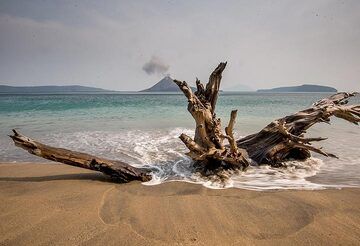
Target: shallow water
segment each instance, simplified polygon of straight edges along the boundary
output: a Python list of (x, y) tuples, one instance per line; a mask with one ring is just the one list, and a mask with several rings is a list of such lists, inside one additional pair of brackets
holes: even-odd
[[(338, 155), (339, 159), (328, 158), (316, 155), (305, 162), (289, 162), (286, 168), (275, 169), (267, 166), (251, 167), (244, 172), (228, 173), (229, 179), (224, 183), (215, 180), (205, 180), (192, 172), (190, 159), (184, 155), (186, 149), (178, 137), (183, 132), (193, 136), (194, 123), (186, 108), (186, 99), (180, 94), (155, 95), (147, 94), (123, 94), (101, 95), (0, 95), (0, 161), (44, 161), (23, 151), (18, 150), (7, 136), (12, 128), (16, 128), (23, 133), (48, 144), (91, 153), (109, 158), (123, 160), (137, 166), (152, 166), (154, 170), (154, 179), (144, 185), (152, 185), (173, 180), (199, 183), (211, 188), (221, 188), (234, 187), (257, 190), (278, 189), (321, 189), (329, 187), (360, 187), (360, 134), (359, 127), (334, 118), (332, 125), (320, 124), (313, 127), (308, 135), (330, 137), (320, 144), (327, 150)], [(258, 131), (272, 120), (308, 107), (313, 102), (328, 95), (326, 94), (275, 94), (242, 93), (238, 94), (221, 94), (217, 108), (217, 115), (227, 123), (231, 109), (239, 109), (235, 133), (237, 137), (243, 136)], [(350, 102), (360, 104), (359, 96)]]

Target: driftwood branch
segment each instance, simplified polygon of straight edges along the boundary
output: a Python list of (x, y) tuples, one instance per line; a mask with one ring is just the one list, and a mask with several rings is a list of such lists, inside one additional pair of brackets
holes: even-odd
[(234, 126), (237, 113), (237, 110), (233, 110), (231, 113), (231, 114), (228, 126), (225, 129), (226, 135), (227, 133), (227, 138), (229, 142), (230, 146), (230, 151), (233, 153), (237, 153), (237, 147), (233, 134), (233, 128)]
[(148, 181), (151, 179), (150, 170), (146, 169), (137, 168), (123, 162), (110, 160), (94, 156), (84, 153), (77, 152), (61, 148), (56, 148), (38, 142), (19, 133), (15, 130), (13, 130), (14, 135), (10, 135), (16, 146), (28, 151), (29, 153), (49, 160), (83, 168), (101, 172), (112, 177), (119, 182), (128, 182), (133, 180)]
[(222, 78), (222, 73), (224, 70), (227, 64), (227, 62), (223, 62), (225, 63), (220, 63), (217, 68), (213, 71), (206, 86), (205, 97), (207, 101), (211, 104), (211, 113), (214, 113), (220, 87), (220, 83)]
[(349, 98), (354, 96), (358, 93), (346, 93), (342, 92), (320, 100), (314, 103), (311, 107), (280, 119), (275, 120), (259, 132), (238, 140), (237, 146), (246, 150), (251, 158), (258, 163), (270, 164), (276, 166), (289, 159), (305, 159), (310, 157), (310, 151), (318, 153), (328, 157), (333, 157), (338, 158), (334, 154), (324, 151), (311, 145), (312, 142), (322, 141), (327, 139), (322, 137), (314, 138), (307, 138), (303, 137), (307, 130), (316, 123), (323, 122), (329, 123), (331, 115), (343, 119), (357, 125), (360, 121), (360, 105), (346, 105)]

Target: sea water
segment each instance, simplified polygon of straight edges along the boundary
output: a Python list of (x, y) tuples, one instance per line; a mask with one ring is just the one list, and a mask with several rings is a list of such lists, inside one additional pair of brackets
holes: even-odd
[[(47, 144), (84, 152), (108, 158), (121, 160), (136, 166), (151, 166), (153, 170), (153, 179), (143, 185), (154, 185), (165, 182), (176, 181), (183, 181), (201, 184), (210, 188), (224, 188), (233, 187), (256, 190), (281, 189), (322, 189), (330, 187), (360, 187), (360, 127), (332, 117), (332, 124), (317, 124), (309, 130), (307, 136), (328, 137), (328, 140), (315, 144), (337, 155), (339, 159), (329, 158), (314, 154), (312, 158), (305, 161), (291, 161), (283, 168), (274, 168), (267, 166), (253, 166), (242, 172), (228, 173), (228, 179), (221, 182), (215, 178), (204, 178), (193, 172), (191, 160), (184, 154), (188, 151), (178, 137), (183, 132), (191, 136), (194, 134), (194, 122), (187, 110), (187, 100), (182, 94), (157, 94), (126, 93), (120, 94), (14, 95), (0, 95), (0, 162), (27, 162), (32, 161), (41, 162), (45, 161), (15, 147), (8, 135), (12, 129), (17, 129), (22, 133)], [(287, 94), (257, 93), (221, 93), (216, 108), (217, 116), (221, 118), (224, 126), (228, 122), (231, 110), (238, 109), (238, 115), (235, 127), (235, 137), (241, 137), (258, 131), (273, 120), (309, 107), (313, 102), (329, 95), (324, 93), (291, 93)], [(360, 98), (356, 97), (349, 102), (360, 105)]]

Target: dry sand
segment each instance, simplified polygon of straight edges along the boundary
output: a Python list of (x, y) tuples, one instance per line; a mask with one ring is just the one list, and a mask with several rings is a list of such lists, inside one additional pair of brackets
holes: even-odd
[(51, 244), (68, 245), (80, 244), (93, 245), (321, 245), (325, 244), (336, 245), (360, 245), (360, 189), (325, 190), (319, 191), (283, 191), (259, 192), (236, 189), (213, 190), (197, 185), (180, 182), (174, 182), (153, 186), (145, 186), (136, 182), (128, 184), (114, 184), (101, 174), (59, 164), (31, 164), (0, 164), (0, 245), (47, 245)]

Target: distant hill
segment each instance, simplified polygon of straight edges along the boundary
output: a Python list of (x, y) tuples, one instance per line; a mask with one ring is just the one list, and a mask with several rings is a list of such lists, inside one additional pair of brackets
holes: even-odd
[[(166, 76), (157, 83), (151, 87), (147, 89), (140, 91), (143, 92), (180, 92), (180, 90), (178, 86), (174, 83), (172, 78), (170, 76)], [(193, 87), (191, 87), (193, 91), (197, 90)]]
[(90, 93), (88, 92), (95, 93), (108, 92), (112, 92), (111, 90), (107, 90), (99, 88), (90, 87), (74, 85), (70, 86), (14, 86), (0, 85), (0, 93), (6, 94), (4, 93), (14, 94), (19, 93), (17, 94), (46, 93)]
[(337, 89), (336, 89), (332, 87), (316, 85), (304, 84), (305, 85), (297, 86), (283, 87), (279, 87), (271, 89), (260, 89), (256, 91), (258, 92), (337, 92)]
[(242, 92), (255, 91), (254, 89), (246, 85), (240, 84), (238, 84), (236, 85), (224, 88), (224, 91), (229, 92)]

